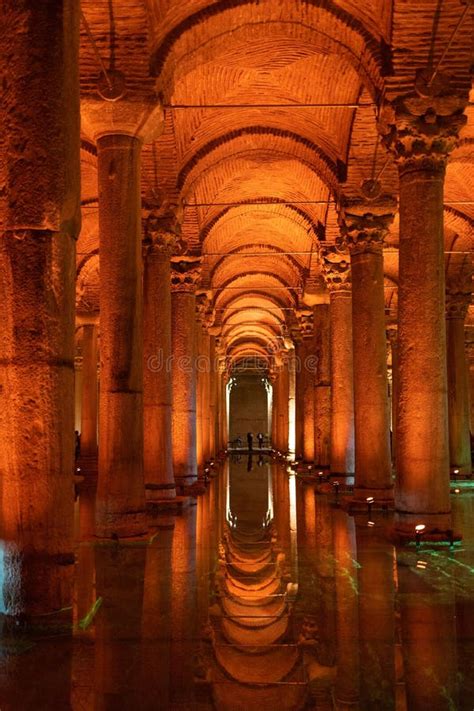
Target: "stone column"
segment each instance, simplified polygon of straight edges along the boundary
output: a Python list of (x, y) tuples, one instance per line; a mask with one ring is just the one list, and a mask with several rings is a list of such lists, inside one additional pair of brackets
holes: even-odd
[(354, 410), (353, 377), (352, 318), (352, 299), (349, 255), (336, 246), (326, 246), (321, 248), (322, 267), (324, 276), (330, 295), (329, 313), (330, 317), (331, 424), (330, 463), (332, 473), (340, 475), (352, 475), (354, 471)]
[(216, 357), (216, 337), (211, 335), (209, 345), (209, 358), (210, 366), (208, 376), (208, 396), (209, 406), (207, 414), (207, 420), (209, 428), (208, 448), (208, 457), (215, 457), (218, 449), (219, 430), (218, 411), (217, 375), (215, 363)]
[(295, 459), (303, 458), (304, 446), (304, 369), (303, 365), (305, 360), (305, 343), (301, 333), (298, 331), (293, 333), (293, 338), (295, 345), (295, 353), (294, 357), (295, 363)]
[(196, 441), (196, 401), (195, 326), (196, 287), (200, 277), (199, 258), (185, 258), (181, 257), (172, 262), (171, 288), (172, 298), (172, 402), (173, 467), (176, 484), (181, 487), (191, 485), (196, 482), (197, 476)]
[(449, 449), (451, 474), (456, 468), (460, 476), (471, 476), (472, 472), (470, 436), (469, 374), (465, 346), (464, 324), (469, 304), (471, 300), (472, 276), (470, 272), (465, 284), (461, 283), (450, 285), (446, 293), (447, 360), (448, 374), (448, 406), (449, 428)]
[(314, 462), (314, 393), (315, 361), (314, 346), (313, 311), (299, 311), (298, 315), (303, 342), (302, 359), (300, 365), (302, 386), (303, 390), (303, 408), (302, 412), (303, 420), (303, 458), (305, 462)]
[(171, 418), (172, 408), (171, 359), (171, 315), (170, 260), (177, 243), (180, 230), (176, 215), (173, 211), (162, 214), (160, 210), (153, 210), (146, 216), (144, 246), (144, 473), (146, 500), (151, 503), (159, 503), (174, 499), (176, 494), (173, 472)]
[(444, 177), (447, 155), (455, 145), (457, 132), (466, 120), (462, 113), (465, 102), (452, 96), (422, 98), (414, 95), (400, 98), (383, 110), (380, 127), (387, 145), (394, 153), (398, 163), (400, 187), (399, 196), (400, 227), (399, 262), (399, 395), (397, 445), (396, 529), (402, 534), (413, 535), (414, 525), (422, 521), (429, 529), (451, 529), (450, 501), (446, 351), (443, 204)]
[(390, 345), (392, 372), (391, 412), (392, 428), (391, 451), (392, 461), (395, 467), (396, 465), (397, 429), (397, 417), (399, 393), (399, 376), (398, 353), (398, 326), (395, 324), (390, 324), (386, 330), (387, 338)]
[(343, 238), (350, 254), (352, 282), (352, 322), (353, 344), (355, 438), (355, 474), (354, 503), (361, 502), (364, 506), (367, 496), (375, 497), (375, 506), (393, 502), (393, 490), (389, 434), (388, 399), (388, 384), (386, 358), (385, 313), (383, 258), (383, 241), (389, 225), (393, 219), (394, 201), (382, 198), (377, 201), (348, 204), (341, 210), (340, 219)]
[(204, 468), (205, 457), (204, 448), (204, 433), (205, 429), (204, 416), (205, 418), (204, 408), (205, 388), (206, 386), (204, 374), (201, 370), (200, 365), (203, 359), (205, 344), (205, 335), (198, 309), (197, 308), (195, 330), (196, 377), (196, 455), (198, 472), (202, 472)]
[(319, 467), (330, 467), (331, 415), (331, 384), (330, 349), (330, 308), (328, 304), (318, 304), (313, 307), (316, 367), (314, 387), (314, 426), (315, 460)]
[(20, 0), (0, 5), (0, 64), (2, 69), (3, 89), (0, 113), (3, 140), (0, 161), (0, 295), (2, 314), (0, 333), (0, 455), (2, 518), (0, 525), (3, 553), (3, 597), (6, 616), (32, 616), (48, 614), (71, 605), (73, 563), (74, 367), (75, 241), (80, 227), (79, 110), (78, 46), (79, 42), (79, 2), (72, 0), (45, 3)]
[(278, 419), (278, 399), (278, 373), (274, 372), (270, 372), (269, 377), (270, 382), (272, 385), (272, 402), (271, 425), (271, 445), (274, 450), (278, 450), (278, 431), (277, 427)]
[(101, 378), (99, 424), (99, 475), (97, 495), (97, 533), (102, 537), (139, 535), (146, 530), (143, 464), (143, 307), (141, 233), (140, 165), (141, 140), (129, 135), (108, 133), (99, 137), (97, 143), (98, 157), (100, 262), (101, 360)]
[(96, 323), (85, 323), (82, 330), (82, 396), (81, 419), (81, 447), (80, 452), (81, 462), (97, 459), (97, 425), (98, 379), (97, 374), (98, 366), (97, 327)]
[(279, 376), (279, 400), (280, 404), (278, 418), (278, 448), (285, 453), (288, 451), (288, 434), (289, 386), (289, 381), (288, 358), (284, 356)]

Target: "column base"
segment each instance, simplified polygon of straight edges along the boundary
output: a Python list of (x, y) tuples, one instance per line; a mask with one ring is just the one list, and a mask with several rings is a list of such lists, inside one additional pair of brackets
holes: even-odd
[(145, 496), (147, 504), (150, 503), (159, 503), (163, 501), (173, 501), (176, 497), (176, 487), (174, 483), (164, 484), (151, 484), (145, 484)]
[(98, 477), (98, 455), (82, 455), (75, 461), (75, 472), (85, 477)]
[[(4, 541), (2, 545), (3, 561), (3, 595), (5, 602), (4, 618), (22, 623), (33, 628), (54, 630), (65, 625), (70, 627), (71, 623), (68, 609), (71, 604), (73, 590), (75, 554), (71, 552), (50, 553), (19, 548), (17, 544)], [(27, 548), (34, 548), (30, 544)]]
[(452, 530), (452, 516), (450, 512), (444, 513), (419, 513), (395, 511), (394, 523), (391, 537), (396, 541), (402, 543), (407, 543), (411, 541), (416, 541), (417, 537), (415, 527), (423, 524), (425, 528), (419, 536), (419, 541), (442, 542), (452, 542), (461, 540), (463, 536), (459, 533)]
[(135, 538), (143, 536), (148, 532), (148, 526), (146, 511), (135, 511), (120, 513), (100, 513), (99, 504), (97, 504), (98, 508), (96, 516), (96, 538), (117, 540), (124, 538)]
[[(347, 503), (347, 507), (350, 512), (367, 511), (370, 505), (371, 510), (394, 510), (394, 492), (393, 487), (385, 488), (368, 488), (355, 486), (352, 498)], [(371, 502), (367, 501), (368, 497), (374, 500)]]
[(450, 477), (452, 481), (461, 480), (469, 480), (473, 478), (472, 466), (468, 465), (463, 466), (459, 465), (459, 466), (454, 465), (450, 467)]

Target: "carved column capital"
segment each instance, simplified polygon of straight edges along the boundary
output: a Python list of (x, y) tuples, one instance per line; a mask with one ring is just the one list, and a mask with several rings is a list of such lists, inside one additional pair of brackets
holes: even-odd
[(300, 309), (296, 311), (296, 316), (298, 321), (299, 327), (299, 331), (303, 339), (312, 337), (314, 332), (313, 327), (313, 319), (314, 315), (312, 310), (304, 309)]
[(446, 77), (438, 76), (435, 84), (422, 86), (422, 73), (418, 73), (416, 83), (417, 91), (399, 97), (393, 102), (383, 104), (379, 121), (379, 128), (384, 145), (394, 156), (402, 172), (422, 168), (433, 171), (444, 171), (447, 158), (456, 145), (459, 132), (467, 120), (463, 112), (467, 102), (467, 97), (462, 97), (450, 91), (449, 82)]
[(386, 329), (386, 333), (387, 339), (391, 347), (396, 346), (398, 339), (398, 326), (395, 322), (390, 324), (387, 324)]
[(468, 308), (472, 300), (473, 284), (473, 271), (470, 263), (455, 274), (447, 281), (446, 288), (446, 318), (466, 319)]
[(201, 257), (191, 258), (181, 258), (177, 257), (172, 259), (171, 264), (171, 292), (196, 292), (201, 275), (201, 271), (200, 267), (201, 261)]
[(186, 248), (186, 243), (183, 241), (180, 220), (179, 206), (165, 203), (162, 207), (143, 211), (143, 252), (144, 256), (156, 253), (168, 256), (183, 254)]
[(339, 213), (339, 222), (341, 229), (341, 242), (349, 251), (351, 255), (367, 252), (381, 251), (389, 227), (393, 220), (397, 205), (395, 199), (387, 196), (372, 202), (366, 201), (349, 202), (341, 205)]
[(323, 276), (327, 287), (330, 292), (342, 292), (351, 293), (351, 277), (350, 258), (348, 252), (343, 249), (341, 245), (320, 245), (320, 257)]

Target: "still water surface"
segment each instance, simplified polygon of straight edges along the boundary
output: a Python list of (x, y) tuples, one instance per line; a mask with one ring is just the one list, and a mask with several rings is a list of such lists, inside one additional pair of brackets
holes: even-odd
[(334, 494), (317, 494), (314, 486), (289, 475), (284, 467), (262, 457), (233, 459), (212, 482), (205, 493), (179, 516), (159, 515), (152, 540), (101, 544), (93, 538), (94, 491), (84, 489), (76, 508), (77, 554), (73, 635), (37, 639), (3, 634), (0, 652), (0, 711), (61, 710), (167, 710), (278, 711), (302, 709), (358, 709), (362, 711), (471, 711), (474, 707), (474, 490), (464, 486), (453, 498), (455, 528), (465, 535), (462, 544), (453, 548), (428, 546), (395, 549), (389, 538), (390, 516), (374, 515), (370, 526), (367, 515), (348, 516), (338, 505)]

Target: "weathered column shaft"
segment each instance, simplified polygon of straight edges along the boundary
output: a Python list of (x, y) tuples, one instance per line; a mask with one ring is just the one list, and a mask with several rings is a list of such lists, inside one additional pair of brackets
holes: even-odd
[(413, 535), (413, 527), (420, 521), (426, 525), (426, 534), (435, 529), (451, 529), (450, 500), (446, 348), (444, 236), (444, 180), (447, 157), (456, 144), (458, 132), (466, 121), (463, 111), (467, 98), (443, 91), (442, 95), (424, 97), (418, 93), (400, 97), (381, 108), (380, 129), (386, 146), (394, 153), (399, 169), (399, 258), (398, 325), (399, 387), (397, 426), (397, 442), (396, 529), (402, 534)]
[[(397, 505), (401, 520), (407, 514), (423, 513), (427, 524), (429, 514), (437, 524), (441, 515), (449, 513), (449, 469), (445, 309), (443, 203), (444, 164), (427, 169), (421, 162), (400, 170), (399, 327), (398, 345), (399, 359), (399, 395), (397, 441)], [(420, 270), (421, 259), (424, 267)]]
[(289, 392), (289, 378), (288, 361), (285, 360), (281, 369), (279, 379), (279, 399), (278, 428), (278, 433), (277, 437), (278, 441), (278, 448), (283, 452), (288, 452), (288, 426)]
[(447, 352), (448, 386), (449, 447), (450, 463), (451, 472), (456, 468), (461, 475), (470, 475), (472, 471), (470, 436), (469, 377), (465, 346), (464, 323), (469, 300), (456, 298), (457, 295), (448, 293), (447, 306)]
[(209, 406), (207, 412), (207, 419), (209, 431), (208, 442), (208, 457), (214, 457), (218, 449), (219, 430), (218, 411), (217, 377), (216, 364), (216, 339), (211, 335), (209, 345), (208, 387), (208, 398)]
[(303, 457), (304, 447), (304, 406), (305, 402), (304, 397), (305, 392), (304, 388), (305, 382), (304, 366), (306, 345), (302, 338), (295, 343), (295, 435), (295, 456), (298, 458)]
[[(198, 471), (202, 470), (205, 461), (204, 446), (204, 432), (205, 428), (204, 415), (205, 379), (200, 367), (197, 367), (196, 372), (196, 455)], [(204, 334), (199, 319), (195, 326), (195, 343), (196, 365), (200, 364), (203, 355), (204, 341)]]
[(316, 369), (314, 387), (314, 424), (315, 460), (319, 466), (330, 466), (331, 412), (331, 376), (330, 353), (330, 308), (328, 304), (314, 305), (313, 316), (314, 321), (315, 343)]
[(314, 398), (315, 366), (314, 343), (313, 333), (305, 338), (305, 360), (302, 366), (304, 373), (304, 406), (303, 439), (303, 456), (305, 461), (309, 462), (313, 462), (315, 458), (314, 436), (315, 432), (314, 419)]
[(330, 465), (332, 474), (354, 474), (354, 405), (353, 372), (352, 313), (352, 302), (350, 260), (346, 251), (335, 245), (328, 245), (321, 248), (321, 265), (330, 297), (329, 310), (330, 334), (331, 418)]
[(99, 227), (100, 247), (101, 369), (99, 428), (99, 476), (97, 496), (97, 512), (98, 534), (107, 537), (112, 535), (127, 536), (140, 534), (146, 529), (143, 466), (143, 324), (140, 175), (140, 141), (128, 135), (118, 134), (106, 134), (98, 138)]
[(2, 483), (0, 536), (3, 540), (3, 596), (6, 616), (47, 614), (70, 605), (73, 564), (73, 501), (72, 478), (74, 459), (74, 356), (75, 244), (80, 225), (79, 112), (78, 52), (79, 38), (79, 3), (75, 0), (41, 3), (30, 0), (2, 3), (0, 11), (0, 62), (4, 84), (0, 109), (2, 132), (0, 159), (0, 297), (2, 308), (0, 336), (0, 466)]
[(98, 360), (97, 337), (97, 326), (94, 324), (85, 324), (83, 327), (82, 354), (82, 396), (81, 419), (81, 457), (93, 457), (97, 456), (97, 425), (98, 379), (97, 374)]
[(392, 463), (396, 466), (397, 429), (397, 419), (399, 392), (399, 373), (398, 350), (398, 327), (391, 326), (387, 329), (388, 339), (390, 343), (391, 360), (392, 368), (391, 410), (392, 432), (391, 449)]
[(351, 257), (353, 355), (354, 377), (355, 455), (355, 478), (354, 499), (364, 501), (369, 496), (373, 496), (377, 502), (393, 500), (393, 491), (389, 434), (388, 390), (386, 351), (383, 252), (383, 239), (393, 216), (390, 210), (396, 206), (382, 201), (372, 203), (358, 202), (344, 207), (341, 214), (342, 233)]
[(330, 291), (330, 338), (331, 360), (331, 443), (330, 460), (331, 472), (339, 474), (354, 474), (354, 408), (353, 385), (352, 317), (352, 299), (349, 291)]
[(191, 485), (197, 480), (196, 428), (196, 399), (195, 318), (196, 298), (195, 293), (196, 283), (199, 276), (195, 261), (174, 261), (171, 280), (172, 302), (172, 402), (173, 469), (176, 483), (181, 486)]
[(150, 502), (174, 498), (176, 494), (173, 470), (171, 417), (172, 411), (171, 356), (171, 314), (170, 259), (174, 245), (175, 235), (171, 232), (161, 231), (152, 212), (147, 221), (145, 238), (144, 261), (144, 474), (146, 498)]

